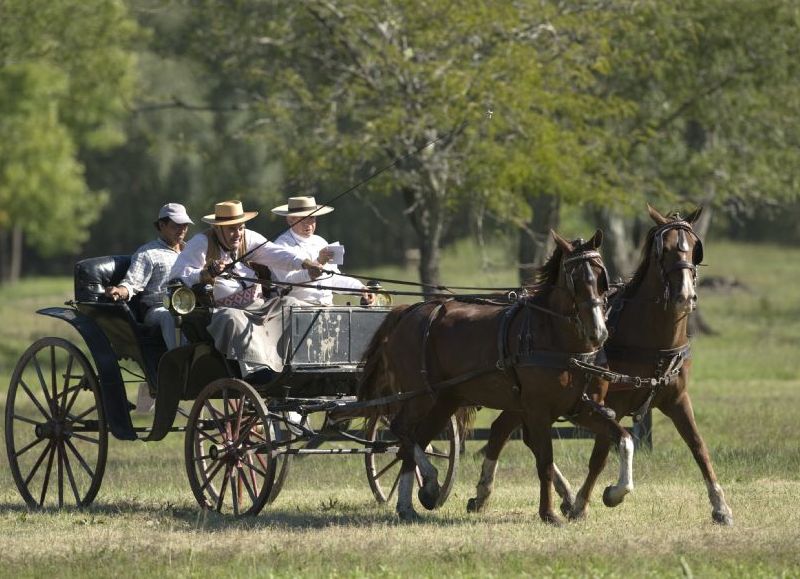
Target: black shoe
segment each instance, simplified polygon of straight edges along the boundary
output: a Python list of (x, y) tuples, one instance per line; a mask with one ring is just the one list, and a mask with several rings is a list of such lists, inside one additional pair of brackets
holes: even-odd
[(277, 373), (268, 368), (262, 369), (247, 375), (244, 379), (247, 382), (253, 384), (267, 384), (273, 380)]

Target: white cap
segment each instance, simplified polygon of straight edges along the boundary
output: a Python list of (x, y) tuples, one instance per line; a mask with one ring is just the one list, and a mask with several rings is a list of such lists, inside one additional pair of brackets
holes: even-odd
[(169, 203), (162, 206), (158, 215), (158, 219), (168, 218), (175, 223), (180, 224), (192, 224), (194, 223), (189, 217), (184, 206), (178, 203)]

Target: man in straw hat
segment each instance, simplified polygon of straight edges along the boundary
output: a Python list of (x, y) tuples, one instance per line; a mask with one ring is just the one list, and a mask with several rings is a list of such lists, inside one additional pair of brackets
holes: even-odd
[[(295, 249), (304, 257), (324, 265), (326, 270), (334, 272), (321, 285), (339, 288), (336, 293), (356, 293), (363, 298), (363, 303), (370, 304), (374, 299), (374, 294), (363, 292), (368, 289), (360, 280), (339, 274), (338, 266), (332, 262), (333, 253), (325, 239), (315, 234), (317, 221), (317, 217), (332, 212), (333, 207), (317, 204), (313, 196), (289, 197), (288, 203), (271, 209), (273, 213), (286, 217), (289, 228), (274, 241), (276, 245)], [(320, 288), (296, 286), (292, 288), (291, 295), (296, 298), (308, 302), (321, 305), (333, 305), (333, 290)], [(290, 269), (279, 267), (271, 267), (274, 281), (301, 284), (306, 284), (312, 281), (309, 271), (301, 269)]]
[[(216, 348), (228, 358), (238, 361), (243, 378), (263, 370), (261, 377), (283, 370), (283, 359), (277, 347), (283, 331), (280, 309), (274, 307), (274, 300), (266, 300), (260, 283), (238, 278), (259, 278), (256, 272), (260, 265), (293, 269), (307, 269), (318, 273), (322, 266), (292, 249), (277, 246), (255, 231), (246, 229), (245, 224), (257, 215), (257, 211), (244, 211), (241, 201), (232, 200), (217, 203), (213, 214), (204, 216), (201, 220), (213, 227), (192, 237), (172, 269), (171, 278), (181, 278), (186, 285), (206, 284), (211, 286), (215, 307), (208, 330), (214, 339)], [(220, 276), (224, 271), (231, 276)], [(290, 298), (283, 301), (297, 301)]]

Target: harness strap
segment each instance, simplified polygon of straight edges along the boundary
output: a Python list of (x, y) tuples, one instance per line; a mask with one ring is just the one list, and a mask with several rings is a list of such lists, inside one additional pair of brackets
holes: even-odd
[(429, 381), (428, 376), (427, 352), (428, 352), (427, 344), (429, 339), (432, 326), (439, 313), (448, 301), (453, 301), (451, 299), (443, 300), (434, 307), (429, 315), (423, 336), (421, 358), (421, 368), (420, 372), (426, 388), (432, 397), (435, 393), (434, 390)]

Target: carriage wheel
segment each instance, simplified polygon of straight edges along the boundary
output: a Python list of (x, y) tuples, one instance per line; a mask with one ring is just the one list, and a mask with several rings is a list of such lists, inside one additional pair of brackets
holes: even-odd
[[(287, 454), (281, 454), (276, 457), (276, 473), (275, 480), (267, 500), (267, 504), (271, 504), (276, 500), (284, 485), (290, 469), (291, 459), (291, 455)], [(277, 442), (287, 439), (290, 435), (284, 423), (278, 420), (271, 420), (271, 426), (273, 439)], [(283, 448), (288, 449), (292, 447), (290, 444)]]
[(274, 431), (268, 418), (263, 400), (249, 384), (237, 379), (224, 378), (215, 381), (206, 386), (195, 401), (188, 419), (185, 442), (185, 462), (190, 485), (194, 495), (201, 507), (236, 516), (257, 515), (267, 502), (275, 479), (276, 461), (269, 454)]
[[(373, 416), (368, 420), (366, 438), (371, 441), (385, 441), (388, 446), (388, 452), (365, 454), (365, 462), (368, 482), (375, 498), (380, 503), (386, 503), (395, 495), (399, 480), (401, 461), (397, 456), (396, 437), (389, 431), (390, 419), (385, 416)], [(435, 509), (444, 504), (452, 490), (459, 461), (461, 440), (456, 418), (452, 416), (441, 436), (431, 442), (424, 452), (438, 471), (441, 485), (440, 494)], [(421, 486), (422, 482), (419, 467), (416, 471), (417, 487)]]
[(33, 508), (70, 505), (85, 507), (92, 503), (101, 485), (107, 460), (108, 435), (97, 378), (92, 367), (82, 352), (70, 342), (59, 338), (49, 337), (35, 341), (22, 356), (15, 367), (8, 390), (5, 417), (5, 433), (7, 454), (12, 474), (18, 490), (28, 506)]

